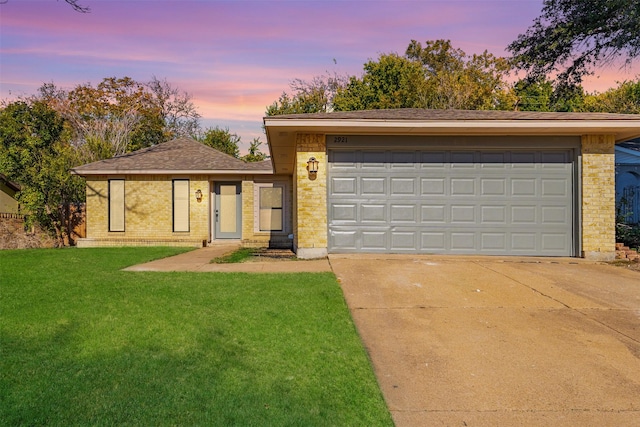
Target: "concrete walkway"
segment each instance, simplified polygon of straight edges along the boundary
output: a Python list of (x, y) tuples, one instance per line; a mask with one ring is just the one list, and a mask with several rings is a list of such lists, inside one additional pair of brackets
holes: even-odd
[(315, 260), (280, 260), (254, 261), (231, 264), (210, 264), (211, 260), (232, 252), (240, 248), (240, 243), (234, 243), (217, 244), (174, 256), (156, 260), (143, 264), (133, 266), (123, 269), (127, 271), (156, 271), (161, 272), (180, 271), (203, 272), (236, 272), (259, 273), (287, 273), (310, 272), (332, 272), (331, 268), (327, 259)]
[(421, 256), (329, 255), (330, 262), (339, 280), (359, 333), (370, 356), (385, 399), (397, 426), (640, 426), (640, 274), (620, 268), (572, 259), (447, 257)]

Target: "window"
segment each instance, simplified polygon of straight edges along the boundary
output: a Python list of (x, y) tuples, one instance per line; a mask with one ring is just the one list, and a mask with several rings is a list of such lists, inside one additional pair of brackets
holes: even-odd
[(109, 231), (117, 232), (121, 232), (125, 231), (125, 181), (121, 179), (108, 180), (109, 226)]
[(284, 231), (284, 186), (275, 184), (258, 185), (259, 212), (258, 221), (258, 229), (263, 232), (270, 231)]
[(189, 232), (189, 180), (185, 179), (177, 179), (173, 181), (173, 232)]

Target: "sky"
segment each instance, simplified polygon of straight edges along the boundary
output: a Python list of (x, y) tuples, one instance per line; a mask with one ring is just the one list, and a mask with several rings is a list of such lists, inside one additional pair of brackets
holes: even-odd
[[(266, 139), (262, 130), (262, 120), (267, 106), (273, 103), (295, 78), (309, 80), (314, 76), (333, 73), (361, 76), (363, 63), (384, 53), (403, 53), (412, 39), (419, 41), (450, 39), (454, 47), (471, 54), (487, 50), (497, 56), (507, 56), (506, 46), (529, 27), (542, 10), (542, 0), (272, 0), (125, 0), (78, 0), (81, 5), (90, 7), (90, 14), (77, 13), (62, 0), (3, 0), (0, 5), (0, 99), (9, 100), (34, 94), (42, 84), (52, 82), (66, 90), (83, 83), (97, 84), (105, 77), (129, 77), (142, 82), (157, 78), (189, 93), (202, 116), (201, 125), (227, 128), (241, 137), (243, 152), (253, 138)], [(624, 69), (617, 65), (604, 66), (584, 82), (587, 91), (603, 91), (640, 74), (638, 63)]]

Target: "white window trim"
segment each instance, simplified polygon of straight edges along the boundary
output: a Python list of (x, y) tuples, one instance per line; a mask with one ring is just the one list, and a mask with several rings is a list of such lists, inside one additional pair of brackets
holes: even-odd
[[(285, 235), (289, 233), (289, 225), (287, 220), (288, 216), (288, 188), (285, 182), (254, 183), (254, 233), (257, 234)], [(260, 230), (260, 189), (263, 188), (282, 188), (282, 219), (283, 229), (280, 231), (268, 231)]]

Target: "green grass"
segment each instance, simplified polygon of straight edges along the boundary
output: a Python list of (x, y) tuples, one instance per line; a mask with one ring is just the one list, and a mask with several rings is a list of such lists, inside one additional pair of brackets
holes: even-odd
[(243, 262), (252, 257), (255, 252), (255, 249), (249, 248), (240, 248), (230, 253), (213, 259), (212, 259), (210, 263), (220, 264), (229, 263), (239, 263)]
[(179, 252), (175, 249), (163, 248), (87, 249), (0, 251), (0, 425), (54, 425), (58, 426), (113, 425), (200, 425), (357, 426), (393, 425), (358, 337), (333, 274), (255, 274), (122, 272), (120, 268)]

